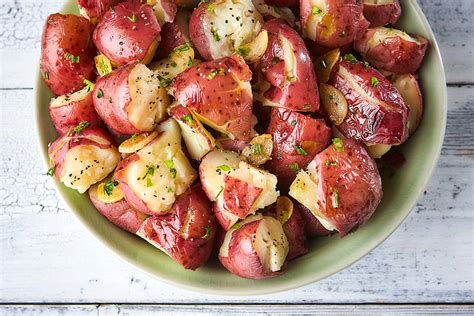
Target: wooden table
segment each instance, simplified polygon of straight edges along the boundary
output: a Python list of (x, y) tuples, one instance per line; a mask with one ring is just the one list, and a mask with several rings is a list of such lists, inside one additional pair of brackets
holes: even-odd
[(309, 313), (314, 312), (405, 312), (415, 307), (421, 312), (473, 312), (472, 306), (464, 305), (473, 301), (474, 285), (473, 235), (474, 183), (474, 0), (427, 0), (419, 1), (435, 32), (443, 54), (448, 82), (449, 108), (446, 136), (439, 164), (429, 185), (410, 216), (386, 242), (351, 267), (325, 280), (296, 290), (272, 295), (249, 297), (230, 297), (207, 295), (186, 291), (160, 282), (130, 266), (99, 244), (85, 228), (81, 226), (60, 201), (48, 177), (37, 147), (33, 115), (34, 99), (33, 87), (39, 52), (39, 40), (45, 17), (60, 8), (62, 0), (1, 0), (0, 5), (0, 56), (1, 61), (0, 102), (1, 123), (0, 128), (0, 304), (0, 314), (39, 313), (77, 315), (104, 314), (121, 315), (134, 312), (146, 315), (185, 312), (191, 315), (199, 312), (239, 314), (244, 311)]

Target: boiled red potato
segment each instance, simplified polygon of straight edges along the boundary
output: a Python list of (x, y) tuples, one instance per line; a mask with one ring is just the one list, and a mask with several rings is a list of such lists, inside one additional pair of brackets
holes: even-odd
[(170, 101), (166, 91), (165, 84), (149, 69), (145, 65), (138, 63), (132, 63), (121, 67), (102, 77), (96, 82), (93, 92), (93, 100), (96, 111), (109, 128), (118, 134), (125, 135), (129, 135), (154, 130), (157, 124), (165, 118), (166, 110), (169, 105)]
[(388, 24), (392, 24), (396, 23), (400, 16), (402, 12), (399, 0), (364, 0), (363, 13), (366, 19), (370, 22), (370, 26), (373, 27), (383, 26)]
[(87, 18), (93, 22), (97, 22), (101, 18), (103, 14), (113, 6), (117, 4), (123, 0), (77, 0), (77, 1), (81, 15)]
[(263, 29), (267, 31), (269, 39), (267, 50), (256, 68), (263, 74), (263, 82), (259, 84), (258, 91), (256, 98), (264, 105), (287, 108), (285, 109), (308, 112), (313, 112), (319, 110), (319, 98), (316, 77), (311, 59), (302, 39), (296, 31), (280, 19), (274, 19), (265, 23)]
[[(340, 92), (328, 96), (328, 100), (333, 99), (338, 108), (345, 99), (348, 108), (342, 121), (336, 128), (346, 137), (359, 140), (371, 145), (375, 144), (396, 145), (403, 143), (408, 137), (407, 119), (408, 115), (408, 108), (400, 94), (390, 81), (385, 78), (381, 73), (366, 64), (359, 62), (351, 55), (345, 55), (344, 60), (338, 66), (328, 84)], [(321, 90), (322, 98), (326, 97)]]
[(300, 0), (300, 15), (301, 25), (303, 32), (303, 37), (310, 39), (319, 45), (332, 48), (341, 47), (350, 44), (356, 39), (360, 37), (367, 28), (369, 24), (363, 15), (363, 4), (361, 0)]
[(409, 135), (413, 134), (419, 125), (420, 124), (423, 112), (423, 99), (417, 78), (413, 75), (409, 74), (404, 74), (400, 75), (393, 75), (389, 77), (389, 79), (397, 89), (404, 100), (409, 109), (408, 119), (408, 123)]
[(382, 27), (368, 29), (361, 38), (354, 43), (354, 47), (363, 57), (367, 61), (372, 65), (391, 72), (400, 74), (415, 73), (421, 65), (429, 43), (427, 39), (419, 35), (413, 34), (409, 34), (397, 29)]
[(171, 208), (177, 197), (188, 189), (197, 177), (196, 173), (189, 162), (182, 149), (180, 128), (174, 119), (168, 119), (160, 124), (157, 128), (157, 134), (155, 138), (151, 140), (143, 147), (120, 162), (113, 177), (119, 182), (126, 201), (135, 209), (143, 213), (151, 215), (166, 214)]
[(219, 222), (224, 229), (227, 230), (238, 221), (275, 202), (279, 194), (276, 189), (277, 179), (274, 175), (264, 170), (251, 165), (245, 161), (235, 152), (216, 149), (209, 153), (203, 158), (199, 167), (199, 172), (202, 185), (209, 199), (214, 202), (214, 211)]
[(243, 278), (254, 279), (262, 279), (272, 277), (280, 274), (284, 271), (286, 259), (289, 249), (288, 241), (283, 230), (282, 226), (278, 220), (272, 217), (258, 214), (249, 217), (231, 228), (226, 234), (222, 245), (219, 251), (219, 259), (223, 266), (232, 273)]
[(278, 177), (279, 185), (287, 188), (295, 178), (300, 169), (304, 169), (317, 153), (323, 150), (329, 143), (331, 136), (331, 130), (322, 119), (315, 119), (296, 112), (276, 108), (272, 110), (270, 124), (266, 133), (273, 135), (274, 147), (271, 160), (266, 164), (266, 168)]
[(113, 224), (131, 233), (135, 234), (138, 230), (143, 222), (148, 216), (137, 211), (130, 207), (130, 206), (125, 200), (119, 184), (116, 180), (108, 178), (92, 186), (89, 190), (89, 196), (96, 209)]
[(217, 228), (217, 224), (211, 210), (211, 204), (198, 184), (187, 190), (177, 198), (168, 214), (151, 216), (141, 226), (137, 234), (168, 255), (181, 265), (186, 269), (194, 270), (203, 265), (208, 259), (212, 251)]
[(95, 50), (92, 44), (91, 37), (93, 31), (93, 27), (87, 19), (77, 15), (69, 14), (65, 15), (57, 13), (48, 16), (43, 31), (41, 43), (41, 54), (40, 69), (43, 79), (53, 94), (58, 95), (70, 94), (81, 89), (85, 86), (84, 80), (94, 81), (95, 75), (94, 59)]
[(182, 135), (185, 142), (188, 152), (192, 159), (199, 160), (215, 147), (215, 142), (214, 138), (203, 126), (195, 116), (186, 108), (180, 105), (176, 105), (169, 109), (170, 116), (173, 117), (180, 126)]
[(170, 86), (168, 92), (175, 98), (177, 103), (188, 108), (200, 121), (233, 139), (249, 141), (252, 136), (252, 100), (252, 92), (250, 82), (252, 74), (242, 57), (235, 55), (230, 56), (197, 65), (179, 74)]
[(191, 13), (185, 10), (181, 9), (177, 12), (174, 22), (165, 23), (161, 28), (160, 37), (161, 35), (161, 40), (155, 55), (154, 60), (161, 60), (168, 57), (171, 52), (176, 48), (187, 43), (191, 43), (188, 26), (188, 23)]
[(88, 86), (74, 93), (60, 96), (52, 99), (49, 105), (49, 111), (53, 124), (60, 135), (67, 133), (70, 128), (76, 126), (82, 122), (88, 122), (90, 127), (100, 127), (103, 125), (102, 121), (96, 112), (93, 104), (92, 91), (91, 86)]
[(289, 249), (287, 259), (291, 260), (306, 254), (308, 250), (305, 246), (305, 222), (299, 209), (292, 200), (285, 196), (278, 197), (277, 202), (265, 210), (265, 215), (275, 217), (281, 224), (288, 241)]
[(149, 65), (150, 68), (161, 81), (162, 82), (167, 84), (171, 82), (174, 78), (187, 69), (192, 67), (195, 63), (195, 57), (193, 48), (187, 43), (183, 43), (185, 44), (178, 46), (171, 51), (168, 55), (168, 57), (161, 60), (153, 63)]
[(293, 27), (295, 26), (296, 18), (294, 14), (291, 9), (284, 7), (277, 7), (272, 5), (268, 5), (264, 0), (252, 0), (253, 3), (258, 12), (262, 15), (265, 21), (270, 20), (274, 18), (280, 18), (286, 21), (289, 25)]
[(166, 23), (172, 23), (175, 19), (178, 10), (176, 4), (171, 0), (146, 0), (146, 3), (151, 6), (155, 15), (160, 26), (162, 26)]
[(105, 13), (95, 29), (93, 36), (93, 40), (96, 46), (102, 54), (106, 56), (115, 66), (120, 66), (132, 62), (140, 61), (145, 64), (149, 63), (153, 57), (160, 40), (160, 27), (152, 8), (146, 4), (142, 4), (137, 0), (127, 0), (116, 5)]
[(229, 56), (238, 51), (240, 47), (253, 41), (260, 32), (263, 22), (263, 18), (255, 8), (251, 0), (213, 0), (202, 2), (193, 12), (189, 24), (189, 29), (191, 40), (203, 58), (207, 60), (211, 60), (224, 57)]
[(306, 170), (301, 170), (290, 187), (289, 195), (308, 208), (327, 230), (337, 230), (342, 237), (369, 219), (381, 201), (382, 195), (382, 188), (381, 179), (376, 165), (363, 146), (354, 140), (334, 138), (332, 145), (314, 157), (313, 161), (308, 166)]
[(310, 237), (315, 237), (326, 236), (330, 235), (334, 233), (334, 231), (326, 229), (316, 217), (311, 212), (311, 211), (300, 203), (295, 201), (295, 208), (298, 209), (303, 220), (304, 224), (305, 231), (305, 236)]
[(89, 128), (86, 121), (71, 129), (70, 133), (65, 134), (50, 144), (48, 150), (50, 171), (47, 173), (53, 175), (66, 186), (83, 193), (92, 185), (102, 180), (115, 169), (120, 159), (120, 155), (114, 144), (112, 137), (102, 129), (98, 128)]

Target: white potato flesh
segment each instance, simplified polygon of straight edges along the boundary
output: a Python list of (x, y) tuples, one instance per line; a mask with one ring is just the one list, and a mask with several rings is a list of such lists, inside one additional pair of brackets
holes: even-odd
[[(238, 48), (254, 40), (260, 32), (263, 22), (263, 18), (254, 6), (251, 0), (217, 0), (212, 3), (211, 9), (208, 8), (207, 16), (208, 18), (204, 23), (203, 27), (209, 44), (209, 48), (213, 59), (229, 56), (233, 54)], [(218, 36), (219, 40), (216, 40)]]
[(128, 119), (133, 126), (139, 130), (144, 131), (152, 131), (158, 122), (162, 121), (165, 116), (168, 107), (170, 103), (170, 99), (164, 87), (160, 87), (160, 82), (155, 74), (143, 64), (137, 64), (130, 73), (128, 80), (131, 100), (127, 107)]
[(317, 194), (318, 190), (318, 180), (315, 172), (316, 164), (313, 160), (308, 166), (306, 171), (301, 169), (292, 183), (290, 187), (289, 195), (310, 210), (311, 212), (320, 222), (327, 230), (335, 230), (334, 226), (327, 221), (321, 214), (317, 206), (318, 198)]
[(265, 0), (253, 0), (252, 2), (259, 13), (264, 16), (268, 15), (277, 18), (281, 18), (288, 22), (290, 26), (294, 27), (296, 19), (294, 14), (293, 13), (290, 8), (284, 7), (277, 7), (268, 5), (263, 1)]
[(143, 133), (138, 135), (134, 135), (120, 144), (118, 149), (120, 153), (130, 154), (135, 152), (139, 150), (145, 146), (151, 141), (157, 137), (158, 133), (157, 131), (154, 131), (150, 133)]
[(81, 101), (85, 99), (89, 93), (91, 93), (92, 89), (86, 86), (82, 89), (71, 94), (66, 94), (52, 99), (50, 104), (50, 108), (56, 108), (64, 106), (72, 103)]
[(172, 22), (174, 18), (174, 17), (169, 15), (162, 3), (162, 0), (146, 0), (147, 4), (151, 6), (159, 24), (161, 26), (167, 22)]
[(104, 179), (108, 174), (114, 170), (120, 159), (120, 155), (116, 148), (112, 146), (108, 148), (103, 148), (93, 145), (78, 145), (69, 150), (66, 154), (63, 170), (59, 180), (66, 186), (77, 190), (78, 192), (83, 193), (92, 185)]
[(400, 93), (406, 104), (409, 108), (408, 121), (408, 127), (410, 135), (414, 133), (420, 122), (423, 110), (423, 100), (420, 88), (417, 80), (415, 76), (410, 74), (405, 74), (401, 75), (395, 75), (389, 78)]
[(263, 216), (256, 233), (253, 243), (254, 248), (265, 270), (274, 272), (279, 271), (285, 262), (289, 249), (288, 241), (281, 224), (277, 219), (267, 216)]
[(316, 8), (320, 10), (316, 15), (311, 12), (306, 22), (306, 25), (302, 25), (303, 29), (303, 36), (310, 39), (314, 41), (316, 40), (317, 32), (317, 27), (321, 22), (325, 14), (328, 12), (327, 1), (323, 0), (310, 0), (311, 9)]
[(285, 72), (286, 80), (288, 81), (292, 81), (296, 79), (296, 75), (297, 71), (296, 66), (297, 65), (296, 58), (292, 44), (288, 41), (286, 37), (280, 35), (279, 38), (280, 43), (284, 53), (283, 56), (285, 68)]
[(367, 150), (369, 154), (372, 158), (376, 159), (380, 158), (391, 149), (392, 146), (391, 145), (381, 144), (376, 144), (372, 145), (368, 144), (367, 146)]
[[(276, 202), (279, 193), (276, 189), (277, 180), (276, 176), (266, 171), (253, 166), (242, 160), (237, 153), (217, 149), (212, 151), (207, 155), (203, 159), (200, 166), (200, 171), (202, 183), (204, 188), (211, 200), (217, 202), (218, 206), (227, 216), (231, 223), (235, 223), (239, 218), (226, 210), (224, 206), (224, 195), (222, 191), (225, 187), (225, 177), (228, 176), (245, 182), (262, 190), (258, 197), (251, 207), (248, 213), (253, 214), (259, 209), (263, 208)], [(221, 165), (229, 168), (228, 172), (221, 169)]]
[(206, 130), (196, 117), (193, 116), (193, 124), (197, 124), (197, 126), (190, 126), (185, 122), (178, 119), (176, 120), (181, 128), (182, 135), (186, 145), (189, 155), (194, 159), (199, 161), (203, 157), (215, 147), (215, 140), (213, 136)]
[[(157, 130), (160, 134), (152, 143), (144, 147), (137, 152), (139, 159), (130, 163), (125, 168), (125, 180), (130, 188), (147, 206), (152, 211), (158, 213), (165, 213), (169, 211), (177, 196), (185, 192), (196, 178), (196, 173), (190, 164), (182, 150), (181, 145), (181, 136), (179, 127), (174, 119), (169, 119), (158, 126)], [(152, 174), (146, 172), (150, 166), (154, 167)]]
[(415, 38), (414, 38), (405, 32), (396, 29), (383, 27), (377, 27), (374, 34), (370, 40), (367, 46), (368, 48), (377, 46), (378, 45), (384, 42), (386, 38), (393, 37), (399, 37), (406, 41), (413, 42), (419, 44), (421, 43)]
[(259, 61), (262, 57), (267, 49), (268, 43), (268, 33), (265, 29), (258, 34), (258, 35), (253, 41), (239, 48), (249, 52), (243, 55), (244, 59), (249, 63), (255, 63)]

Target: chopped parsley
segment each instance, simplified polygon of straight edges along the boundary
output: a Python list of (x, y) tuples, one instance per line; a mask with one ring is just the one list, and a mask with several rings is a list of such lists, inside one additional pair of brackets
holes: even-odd
[(220, 37), (216, 28), (212, 27), (211, 30), (212, 36), (213, 34), (213, 38), (216, 42), (220, 41)]
[(167, 87), (172, 81), (171, 79), (158, 75), (157, 74), (160, 85), (160, 87)]
[(179, 46), (173, 49), (173, 50), (170, 54), (170, 56), (174, 54), (174, 53), (187, 51), (188, 50), (191, 48), (189, 44), (189, 43), (186, 42), (186, 43)]
[(132, 142), (136, 142), (138, 135), (139, 134), (133, 134), (130, 139), (131, 139)]
[(304, 104), (303, 108), (306, 110), (312, 109), (311, 108), (311, 104)]
[(209, 80), (213, 79), (218, 73), (218, 70), (216, 69), (212, 69), (209, 73), (206, 78)]
[(186, 122), (189, 124), (192, 124), (193, 123), (193, 119), (191, 114), (189, 114), (182, 116), (180, 119), (181, 121)]
[(173, 160), (167, 160), (166, 159), (165, 164), (168, 168), (170, 170), (170, 174), (171, 173), (173, 178), (176, 178), (177, 174), (177, 169), (176, 171), (175, 166)]
[(295, 120), (294, 119), (291, 123), (292, 126), (296, 126), (297, 125), (297, 121)]
[(177, 63), (173, 61), (169, 64), (173, 67), (177, 67)]
[(236, 229), (236, 230), (240, 228), (241, 228), (242, 224), (241, 223), (237, 223), (235, 224), (230, 228), (232, 229)]
[(308, 154), (304, 149), (297, 145), (295, 145), (294, 148), (296, 152), (300, 155), (307, 156)]
[(102, 98), (103, 97), (103, 93), (102, 89), (99, 88), (97, 91), (97, 98)]
[(335, 161), (331, 161), (333, 160), (326, 159), (325, 162), (325, 164), (327, 167), (332, 166), (336, 166), (339, 164)]
[(378, 79), (376, 77), (372, 76), (371, 79), (371, 85), (372, 87), (376, 87), (379, 83)]
[(252, 153), (255, 155), (262, 155), (262, 145), (260, 144), (251, 144)]
[(217, 171), (221, 171), (226, 172), (231, 170), (231, 168), (227, 165), (221, 165), (217, 167), (216, 170)]
[(290, 163), (289, 168), (296, 173), (299, 172), (300, 168), (298, 163), (297, 164), (296, 162), (291, 164)]
[(336, 151), (340, 152), (344, 151), (344, 145), (342, 139), (338, 138), (333, 138), (332, 141), (333, 146), (335, 147)]
[(105, 183), (103, 188), (104, 192), (107, 196), (111, 196), (114, 189), (119, 184), (118, 181), (112, 180)]
[(215, 8), (213, 4), (209, 4), (207, 7), (207, 11), (210, 13), (214, 12)]
[(83, 130), (90, 126), (90, 123), (87, 121), (83, 121), (79, 123), (74, 129), (74, 130), (76, 134), (80, 134)]
[(237, 53), (243, 57), (245, 57), (249, 54), (250, 50), (250, 48), (246, 47), (240, 47), (237, 49)]
[(146, 186), (149, 187), (153, 186), (153, 182), (152, 182), (151, 178), (147, 177), (147, 181)]
[(311, 11), (313, 15), (317, 15), (321, 13), (322, 10), (318, 7), (317, 6), (313, 6), (311, 10)]
[(154, 175), (155, 167), (154, 165), (150, 165), (149, 167), (148, 165), (145, 175), (141, 178), (144, 179), (149, 175)]
[(363, 64), (366, 69), (369, 68), (369, 63), (366, 61), (364, 61)]
[(52, 177), (53, 175), (54, 177), (55, 169), (56, 168), (49, 168), (46, 174), (47, 175)]
[(102, 55), (100, 55), (96, 57), (98, 60), (98, 71), (101, 76), (103, 76), (111, 72), (112, 72), (112, 66), (110, 60), (109, 60), (104, 56)]
[(187, 66), (190, 67), (193, 65), (193, 61), (191, 57), (189, 57), (188, 61)]
[(87, 88), (87, 92), (89, 92), (93, 89), (94, 85), (94, 83), (86, 79), (84, 79), (83, 82), (86, 86)]
[(133, 22), (133, 23), (137, 21), (137, 18), (134, 14), (131, 16), (126, 17), (132, 22)]
[(345, 54), (343, 58), (346, 61), (348, 61), (352, 63), (353, 64), (357, 63), (358, 61), (356, 57), (352, 54)]
[(222, 192), (223, 192), (224, 188), (223, 186), (220, 186), (220, 189), (217, 195), (216, 196), (216, 200)]
[(80, 56), (76, 56), (68, 52), (67, 52), (64, 54), (64, 58), (68, 59), (72, 62), (70, 63), (79, 63), (80, 59)]
[(170, 187), (168, 187), (167, 192), (167, 193), (171, 193), (174, 192), (172, 188)]
[(203, 229), (205, 230), (205, 234), (201, 237), (204, 239), (208, 239), (210, 236), (212, 232), (212, 228), (208, 225)]

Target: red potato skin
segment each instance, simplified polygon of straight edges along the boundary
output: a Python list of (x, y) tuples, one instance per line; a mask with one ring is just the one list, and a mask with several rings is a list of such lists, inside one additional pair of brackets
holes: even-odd
[[(177, 103), (189, 108), (217, 125), (221, 126), (230, 123), (227, 127), (227, 131), (233, 135), (237, 140), (249, 141), (251, 137), (252, 127), (252, 103), (253, 99), (251, 94), (244, 90), (240, 89), (238, 80), (248, 82), (252, 79), (252, 74), (242, 57), (235, 55), (230, 57), (226, 57), (203, 63), (188, 69), (178, 75), (170, 86), (168, 92), (176, 99)], [(224, 73), (218, 73), (211, 79), (207, 79), (212, 70), (216, 70), (223, 69)]]
[[(108, 10), (104, 15), (94, 31), (93, 38), (95, 44), (101, 53), (105, 55), (115, 65), (120, 66), (131, 62), (144, 60), (147, 56), (152, 45), (160, 40), (160, 27), (151, 7), (136, 0), (128, 0), (113, 7), (113, 10)], [(132, 15), (137, 19), (134, 23), (131, 19)]]
[[(280, 187), (288, 187), (296, 176), (296, 172), (289, 167), (292, 163), (297, 163), (300, 169), (304, 169), (314, 157), (318, 153), (324, 149), (329, 143), (332, 134), (331, 130), (322, 119), (314, 119), (299, 113), (290, 111), (283, 109), (273, 108), (271, 114), (269, 127), (265, 133), (272, 134), (274, 146), (271, 160), (267, 162), (265, 166), (269, 171), (277, 176)], [(308, 155), (301, 155), (296, 151), (295, 146), (301, 147)]]
[[(54, 167), (54, 173), (56, 178), (60, 181), (61, 174), (64, 168), (64, 164), (66, 157), (67, 152), (71, 149), (77, 146), (84, 145), (92, 145), (96, 146), (100, 148), (109, 148), (115, 144), (113, 139), (111, 135), (103, 129), (99, 128), (86, 128), (79, 134), (72, 132), (70, 136), (66, 134), (61, 136), (48, 146), (48, 154), (53, 163)], [(99, 137), (106, 140), (111, 144), (107, 145), (100, 144), (88, 138), (90, 136), (94, 136)], [(55, 153), (53, 158), (53, 153)]]
[(204, 2), (194, 9), (189, 21), (189, 34), (192, 42), (198, 51), (200, 56), (204, 59), (208, 61), (213, 59), (210, 49), (209, 50), (210, 45), (207, 37), (204, 30), (203, 25), (207, 24), (207, 11), (208, 3)]
[[(128, 119), (127, 107), (131, 100), (131, 97), (129, 93), (128, 80), (130, 73), (137, 63), (132, 63), (121, 67), (98, 79), (96, 83), (92, 94), (93, 102), (96, 111), (100, 117), (112, 131), (120, 135), (129, 135), (142, 132), (130, 123)], [(102, 95), (100, 98), (99, 90), (101, 91)]]
[[(43, 79), (51, 91), (56, 96), (75, 92), (84, 87), (84, 79), (94, 81), (96, 75), (94, 62), (95, 50), (90, 39), (94, 28), (86, 18), (76, 15), (69, 14), (65, 15), (57, 13), (48, 16), (43, 30), (41, 44), (41, 54), (40, 69)], [(78, 62), (73, 62), (71, 58), (67, 58), (67, 53), (79, 58)]]
[(264, 2), (268, 5), (282, 7), (291, 7), (298, 6), (299, 4), (299, 0), (265, 0)]
[(106, 203), (102, 201), (89, 189), (89, 196), (92, 202), (98, 211), (112, 223), (120, 228), (133, 234), (135, 234), (138, 230), (142, 224), (145, 218), (145, 215), (135, 210), (123, 199), (119, 201), (111, 203)]
[(67, 133), (69, 129), (86, 120), (90, 125), (90, 127), (102, 127), (103, 123), (95, 110), (93, 103), (92, 93), (88, 93), (84, 99), (67, 104), (60, 107), (49, 107), (49, 112), (54, 126), (59, 135)]
[(219, 259), (223, 266), (232, 273), (241, 277), (251, 279), (263, 279), (275, 276), (276, 275), (281, 274), (281, 271), (275, 272), (265, 270), (252, 244), (252, 237), (256, 232), (261, 220), (258, 220), (242, 225), (242, 227), (232, 232), (232, 236), (229, 245), (228, 257), (223, 257), (219, 255)]
[(82, 11), (86, 14), (88, 18), (92, 20), (96, 19), (100, 19), (105, 12), (113, 6), (117, 4), (123, 0), (77, 0), (78, 5)]
[(393, 0), (393, 4), (371, 4), (366, 1), (364, 1), (363, 13), (365, 17), (370, 23), (370, 27), (375, 27), (387, 25), (396, 23), (401, 16), (402, 10), (400, 5), (399, 0)]
[[(342, 47), (350, 44), (361, 36), (369, 26), (369, 22), (363, 17), (363, 5), (362, 0), (325, 0), (328, 8), (327, 18), (325, 18), (318, 24), (318, 28), (316, 32), (316, 38), (312, 39), (316, 44), (327, 47), (332, 48)], [(303, 30), (306, 27), (309, 17), (313, 14), (310, 0), (300, 0), (300, 19)]]
[[(381, 200), (382, 196), (382, 187), (380, 175), (374, 160), (370, 156), (362, 145), (355, 141), (348, 139), (343, 139), (343, 151), (338, 151), (333, 144), (322, 152), (315, 156), (314, 161), (316, 165), (316, 178), (320, 180), (317, 185), (318, 207), (319, 211), (336, 229), (341, 237), (345, 236), (352, 230), (369, 219), (375, 211)], [(334, 194), (336, 188), (338, 191), (338, 206), (335, 207)], [(336, 162), (336, 166), (330, 165), (326, 166), (326, 160)]]
[(254, 186), (248, 183), (235, 178), (229, 176), (225, 176), (225, 184), (223, 192), (224, 202), (224, 206), (226, 210), (242, 219), (246, 218), (251, 207), (260, 195), (263, 189)]
[(230, 139), (226, 139), (228, 138), (219, 140), (220, 145), (222, 148), (222, 149), (236, 152), (240, 154), (245, 148), (248, 144), (248, 142)]
[(355, 50), (359, 52), (365, 60), (369, 62), (372, 66), (381, 68), (394, 73), (403, 74), (414, 74), (419, 68), (423, 60), (429, 44), (427, 39), (418, 35), (410, 35), (420, 41), (420, 44), (404, 40), (398, 36), (386, 37), (383, 42), (373, 47), (369, 46), (370, 40), (374, 35), (377, 29), (368, 29), (361, 38), (354, 43)]
[[(303, 40), (296, 31), (292, 28), (282, 19), (272, 19), (264, 24), (263, 29), (267, 30), (269, 39), (267, 49), (256, 69), (261, 71), (266, 80), (273, 86), (263, 94), (267, 99), (278, 104), (284, 108), (297, 111), (314, 112), (318, 110), (320, 106), (317, 81), (312, 62)], [(285, 38), (291, 43), (296, 59), (296, 75), (295, 79), (288, 83), (285, 73), (284, 62), (283, 58), (284, 54), (282, 46), (279, 39), (280, 36)]]
[(168, 57), (171, 52), (177, 47), (186, 43), (186, 40), (178, 24), (175, 21), (170, 23), (170, 22), (166, 23), (162, 26), (161, 33), (161, 40), (158, 48), (155, 55), (154, 60), (160, 60)]
[[(371, 67), (366, 67), (360, 62), (352, 63), (348, 61), (343, 61), (338, 65), (338, 70), (334, 72), (329, 82), (332, 85), (342, 92), (346, 99), (348, 104), (348, 112), (342, 124), (338, 125), (338, 129), (346, 137), (363, 141), (369, 144), (381, 144), (396, 145), (405, 142), (408, 136), (408, 129), (407, 125), (408, 113), (408, 108), (404, 102), (400, 94), (390, 81), (383, 76), (380, 72)], [(359, 93), (341, 74), (341, 68), (346, 70), (355, 81), (370, 98)], [(378, 83), (374, 88), (370, 83), (373, 77), (377, 79)], [(375, 104), (371, 99), (382, 101), (384, 105)]]
[[(139, 230), (138, 235), (146, 239), (151, 243), (156, 245), (172, 257), (172, 258), (186, 269), (194, 270), (203, 265), (208, 259), (212, 251), (217, 228), (216, 222), (211, 212), (211, 206), (200, 186), (193, 186), (190, 190), (179, 196), (173, 205), (170, 213), (162, 216), (153, 216), (148, 218), (142, 225)], [(191, 209), (194, 213), (194, 220), (187, 232), (183, 231), (186, 218)], [(209, 235), (206, 237), (206, 227), (208, 227)]]
[(325, 228), (320, 222), (311, 212), (311, 211), (297, 201), (293, 201), (294, 205), (298, 209), (304, 224), (305, 230), (304, 228), (305, 235), (309, 237), (313, 237), (328, 236), (334, 233), (336, 231), (330, 231)]

